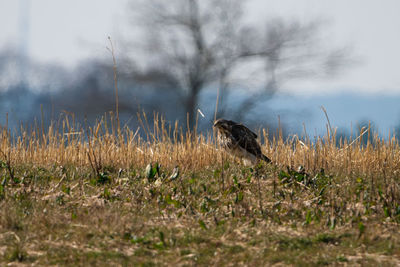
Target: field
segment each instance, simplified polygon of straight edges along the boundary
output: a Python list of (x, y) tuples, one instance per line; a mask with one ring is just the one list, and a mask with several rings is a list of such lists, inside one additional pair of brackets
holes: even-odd
[[(260, 164), (250, 168), (228, 155), (214, 143), (211, 132), (207, 135), (198, 134), (196, 130), (188, 132), (176, 125), (170, 126), (158, 117), (150, 128), (142, 115), (142, 126), (140, 130), (117, 127), (118, 122), (103, 120), (93, 127), (77, 127), (70, 117), (46, 129), (42, 126), (30, 129), (21, 129), (22, 134), (16, 138), (4, 127), (0, 137), (0, 265), (21, 266), (38, 265), (76, 266), (189, 265), (250, 265), (321, 265), (400, 266), (400, 148), (397, 138), (390, 136), (384, 139), (375, 136), (367, 129), (361, 129), (359, 137), (352, 140), (337, 140), (329, 126), (325, 137), (311, 139), (307, 136), (283, 139), (280, 133), (261, 131), (263, 152), (273, 160), (273, 164)], [(373, 141), (364, 143), (365, 138)]]

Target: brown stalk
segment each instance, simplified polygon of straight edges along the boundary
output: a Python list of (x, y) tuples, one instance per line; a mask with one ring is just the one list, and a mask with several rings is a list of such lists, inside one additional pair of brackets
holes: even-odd
[(110, 35), (108, 38), (110, 45), (111, 48), (106, 47), (111, 53), (112, 54), (113, 64), (114, 82), (115, 91), (116, 103), (116, 110), (117, 126), (118, 134), (120, 134), (120, 129), (119, 110), (119, 105), (118, 88), (117, 69), (116, 59), (115, 56), (114, 47)]

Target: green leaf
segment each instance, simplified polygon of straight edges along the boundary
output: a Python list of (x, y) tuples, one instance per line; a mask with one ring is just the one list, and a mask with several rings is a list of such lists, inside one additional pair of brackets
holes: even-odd
[(250, 174), (247, 178), (247, 183), (250, 183), (251, 181), (251, 176)]
[(104, 200), (105, 199), (110, 200), (111, 198), (111, 194), (109, 190), (107, 189), (109, 188), (104, 188), (103, 193)]
[(177, 208), (179, 208), (181, 204), (180, 203), (180, 202), (176, 200), (171, 198), (171, 195), (168, 194), (165, 198), (166, 203), (172, 205), (173, 205)]
[(213, 171), (215, 172), (213, 174), (214, 178), (219, 178), (221, 173), (221, 170), (217, 169)]
[(242, 191), (238, 191), (240, 192), (236, 194), (235, 204), (236, 203), (238, 203), (243, 200), (243, 192)]
[(306, 219), (305, 224), (310, 224), (312, 220), (312, 214), (310, 210), (308, 210), (306, 214)]
[(62, 188), (62, 192), (66, 193), (66, 194), (70, 195), (70, 190), (71, 190), (69, 186), (63, 185)]
[(318, 195), (321, 196), (322, 196), (326, 188), (325, 185), (320, 191)]
[(203, 220), (199, 220), (198, 222), (201, 228), (205, 230), (207, 230), (207, 228), (205, 222)]
[(290, 178), (290, 174), (287, 173), (282, 170), (281, 170), (278, 176), (281, 180), (285, 178)]
[(388, 207), (387, 206), (383, 206), (385, 207), (382, 209), (384, 209), (384, 213), (385, 217), (390, 217), (390, 211)]
[(109, 177), (107, 172), (102, 172), (98, 174), (97, 181), (98, 184), (104, 184), (109, 182), (112, 180)]
[(230, 165), (228, 161), (226, 161), (224, 165), (224, 170), (228, 170)]
[(131, 238), (130, 242), (133, 244), (146, 243), (146, 239), (143, 237), (138, 237), (135, 235)]
[(7, 163), (3, 161), (0, 161), (0, 168), (7, 168)]
[(297, 173), (296, 172), (295, 177), (298, 182), (303, 182), (305, 180), (305, 176), (302, 174)]
[(162, 250), (165, 248), (164, 243), (163, 242), (160, 242), (156, 243), (153, 245), (155, 249)]
[(165, 241), (164, 233), (161, 231), (159, 231), (159, 236), (160, 240), (163, 244), (164, 246), (166, 244)]
[(360, 221), (358, 225), (359, 231), (359, 235), (361, 236), (365, 231), (365, 225), (361, 222)]
[(396, 210), (395, 215), (397, 215), (395, 216), (400, 215), (400, 205), (395, 207), (397, 208), (394, 210)]
[(4, 187), (1, 183), (0, 186), (0, 200), (3, 199), (4, 199), (5, 193)]
[(334, 229), (336, 226), (336, 218), (335, 217), (331, 217), (330, 220), (330, 229)]
[(201, 186), (204, 192), (207, 192), (207, 188), (205, 184), (203, 183), (202, 182)]
[(233, 177), (234, 184), (237, 185), (238, 185), (238, 180), (235, 174)]
[(154, 166), (157, 175), (160, 176), (161, 175), (160, 171), (161, 169), (161, 165), (157, 162), (156, 161), (155, 168)]
[(153, 167), (151, 163), (150, 163), (146, 166), (145, 173), (145, 174), (149, 182), (153, 182), (154, 180), (155, 175), (156, 177), (157, 172), (159, 172), (159, 166), (157, 162), (154, 167)]
[(201, 212), (205, 213), (209, 211), (208, 204), (207, 206), (207, 201), (204, 199), (201, 204), (200, 207)]
[(64, 197), (63, 195), (60, 195), (56, 197), (56, 203), (59, 205), (64, 205), (65, 204)]

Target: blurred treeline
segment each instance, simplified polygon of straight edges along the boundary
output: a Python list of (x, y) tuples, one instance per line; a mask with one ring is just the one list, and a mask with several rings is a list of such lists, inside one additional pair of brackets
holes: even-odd
[[(154, 114), (160, 114), (173, 125), (177, 119), (183, 127), (193, 127), (197, 121), (199, 130), (210, 130), (218, 96), (218, 117), (224, 117), (242, 122), (254, 128), (262, 126), (274, 132), (278, 126), (277, 119), (271, 117), (267, 102), (286, 82), (298, 79), (308, 79), (330, 77), (342, 71), (349, 58), (349, 53), (345, 47), (328, 47), (322, 37), (326, 24), (321, 21), (306, 23), (278, 18), (268, 18), (258, 23), (245, 23), (245, 1), (185, 0), (162, 1), (158, 0), (144, 1), (137, 0), (130, 3), (132, 32), (136, 32), (134, 38), (114, 41), (128, 43), (129, 51), (116, 51), (119, 102), (119, 115), (121, 124), (134, 128), (139, 126), (137, 114), (146, 113), (150, 125)], [(18, 131), (21, 126), (28, 128), (40, 123), (45, 125), (62, 120), (63, 116), (70, 116), (82, 125), (91, 125), (104, 116), (112, 116), (116, 110), (113, 62), (109, 52), (104, 48), (104, 57), (84, 60), (72, 70), (58, 65), (40, 64), (19, 54), (15, 49), (4, 47), (0, 54), (0, 123)], [(284, 129), (285, 122), (280, 122), (280, 126)]]

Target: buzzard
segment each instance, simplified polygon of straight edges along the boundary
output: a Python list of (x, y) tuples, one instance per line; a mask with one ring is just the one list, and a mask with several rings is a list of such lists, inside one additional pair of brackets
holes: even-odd
[(254, 165), (257, 161), (261, 159), (268, 163), (272, 161), (269, 158), (262, 154), (260, 146), (256, 140), (257, 136), (256, 134), (243, 125), (230, 120), (220, 119), (217, 119), (214, 124), (213, 127), (217, 129), (219, 133), (219, 138), (221, 143), (226, 150), (232, 154), (238, 157), (243, 159), (246, 165), (250, 164), (249, 163)]

